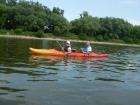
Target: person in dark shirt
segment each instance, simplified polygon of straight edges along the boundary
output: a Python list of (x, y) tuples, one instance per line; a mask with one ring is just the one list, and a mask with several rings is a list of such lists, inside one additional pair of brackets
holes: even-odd
[(71, 52), (71, 50), (70, 41), (68, 41), (67, 40), (66, 45), (64, 48), (65, 54), (70, 54)]

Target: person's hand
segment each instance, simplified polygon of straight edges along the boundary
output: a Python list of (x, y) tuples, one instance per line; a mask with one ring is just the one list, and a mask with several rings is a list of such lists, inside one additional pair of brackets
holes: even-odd
[(70, 52), (65, 52), (66, 55), (70, 54), (68, 53)]
[(67, 52), (64, 53), (67, 54)]

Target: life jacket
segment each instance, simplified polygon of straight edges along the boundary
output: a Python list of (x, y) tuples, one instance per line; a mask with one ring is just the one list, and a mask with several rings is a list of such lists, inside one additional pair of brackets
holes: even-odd
[(83, 50), (84, 52), (88, 52), (88, 48), (91, 46), (86, 46)]
[(65, 46), (64, 49), (65, 52), (68, 52), (68, 48), (71, 46)]

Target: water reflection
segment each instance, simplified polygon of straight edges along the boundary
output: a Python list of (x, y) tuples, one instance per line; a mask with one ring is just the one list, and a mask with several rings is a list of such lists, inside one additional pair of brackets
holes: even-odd
[(91, 60), (93, 59), (89, 58), (84, 58), (83, 61), (83, 63), (86, 68), (90, 68), (91, 66)]
[(64, 57), (64, 62), (65, 66), (69, 66), (69, 65), (71, 61), (71, 57), (67, 55), (68, 56)]
[(29, 59), (29, 60), (32, 64), (36, 64), (37, 65), (42, 64), (51, 65), (52, 66), (57, 64), (63, 61), (64, 57), (58, 56), (49, 56), (34, 54), (32, 54)]
[(36, 54), (32, 54), (29, 58), (29, 60), (31, 63), (36, 65), (43, 64), (54, 66), (58, 64), (64, 64), (65, 66), (69, 66), (71, 62), (72, 63), (77, 63), (82, 64), (80, 65), (84, 68), (91, 68), (93, 66), (95, 67), (97, 65), (99, 64), (97, 63), (106, 62), (108, 58), (98, 58), (82, 57), (72, 57), (68, 56), (64, 57), (58, 56), (42, 55)]

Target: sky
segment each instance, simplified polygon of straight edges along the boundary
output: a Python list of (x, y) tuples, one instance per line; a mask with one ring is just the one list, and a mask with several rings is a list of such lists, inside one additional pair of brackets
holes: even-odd
[(69, 21), (79, 18), (81, 13), (83, 13), (83, 11), (87, 11), (89, 15), (100, 18), (101, 17), (110, 17), (121, 18), (130, 23), (134, 25), (140, 25), (140, 0), (33, 0), (31, 1), (37, 2), (37, 1), (43, 5), (46, 6), (52, 10), (54, 6), (55, 7), (59, 7), (59, 8), (64, 10), (64, 17)]

